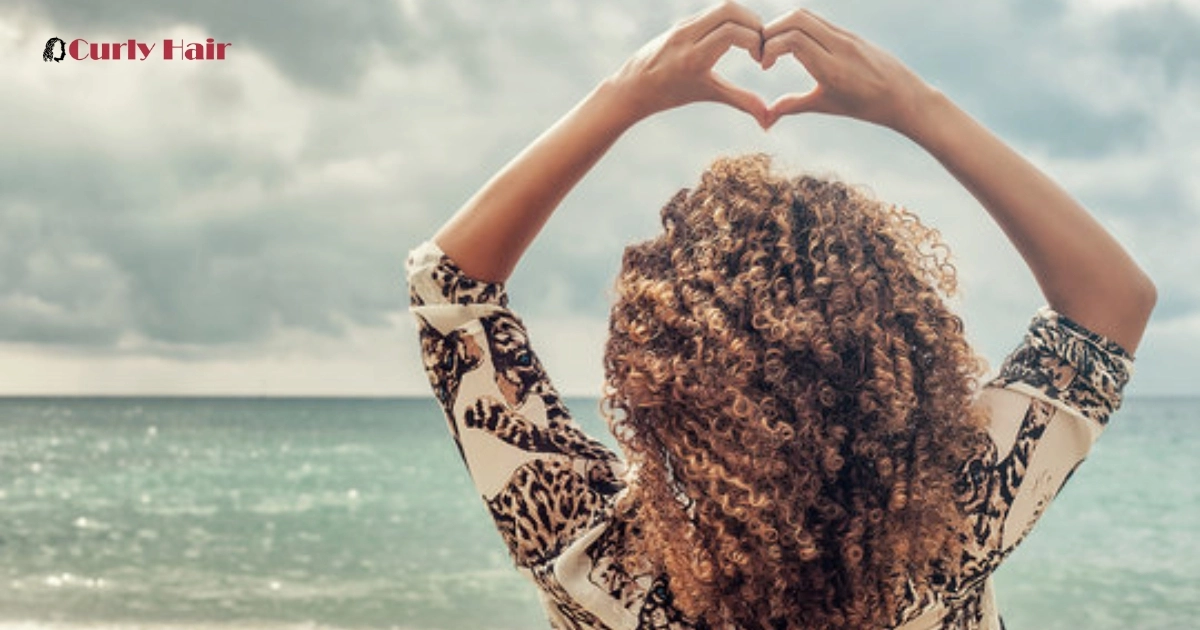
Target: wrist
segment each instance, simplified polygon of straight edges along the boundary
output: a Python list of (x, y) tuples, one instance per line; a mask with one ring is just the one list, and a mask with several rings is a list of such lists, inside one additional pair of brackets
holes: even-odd
[(941, 91), (924, 83), (918, 93), (909, 101), (909, 105), (893, 126), (894, 130), (909, 138), (920, 146), (927, 147), (948, 122), (956, 108), (953, 102)]
[(606, 78), (595, 87), (587, 100), (594, 103), (611, 123), (627, 129), (656, 112), (635, 84), (628, 78), (618, 74)]

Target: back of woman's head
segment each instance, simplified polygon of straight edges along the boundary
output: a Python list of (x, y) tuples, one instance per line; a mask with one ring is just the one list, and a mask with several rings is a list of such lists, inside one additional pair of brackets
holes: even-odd
[(744, 627), (873, 627), (893, 624), (904, 586), (933, 587), (952, 576), (961, 548), (962, 515), (953, 496), (957, 473), (981, 443), (983, 422), (970, 408), (980, 367), (964, 338), (962, 322), (943, 302), (955, 288), (955, 275), (938, 236), (904, 209), (883, 204), (844, 184), (805, 176), (790, 178), (774, 175), (766, 155), (716, 160), (694, 189), (681, 191), (662, 209), (663, 234), (625, 250), (605, 357), (611, 425), (637, 472), (622, 508), (639, 533), (630, 540), (629, 559), (667, 574), (677, 607), (716, 626), (729, 623)]

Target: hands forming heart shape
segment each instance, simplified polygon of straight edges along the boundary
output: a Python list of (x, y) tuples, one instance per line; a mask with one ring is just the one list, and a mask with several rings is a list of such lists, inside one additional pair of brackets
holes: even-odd
[[(752, 115), (765, 130), (784, 116), (809, 112), (848, 116), (902, 131), (917, 108), (921, 97), (933, 89), (891, 54), (807, 10), (795, 10), (764, 26), (753, 12), (734, 2), (727, 2), (680, 23), (639, 50), (616, 74), (616, 82), (630, 87), (632, 107), (639, 118), (696, 101), (712, 101), (725, 103)], [(817, 87), (805, 93), (786, 94), (768, 106), (759, 96), (726, 80), (712, 68), (733, 46), (744, 50), (767, 71), (783, 56), (792, 55), (817, 82)]]

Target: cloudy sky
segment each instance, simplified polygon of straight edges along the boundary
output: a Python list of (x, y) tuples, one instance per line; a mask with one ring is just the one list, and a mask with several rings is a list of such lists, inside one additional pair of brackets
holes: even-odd
[[(377, 395), (427, 394), (403, 287), (402, 264), (406, 251), (429, 235), (491, 174), (649, 38), (705, 4), (678, 0), (394, 0), (251, 2), (228, 0), (0, 0), (0, 394), (154, 394)], [(954, 3), (929, 0), (857, 0), (806, 5), (891, 50), (1059, 180), (1115, 232), (1158, 283), (1160, 303), (1140, 352), (1132, 394), (1200, 394), (1200, 177), (1200, 0), (1019, 0)], [(995, 365), (1014, 344), (1041, 299), (1029, 272), (971, 197), (914, 145), (882, 129), (820, 116), (786, 119), (765, 135), (746, 117), (711, 104), (668, 113), (634, 128), (565, 203), (512, 279), (509, 290), (559, 388), (571, 394), (597, 394), (609, 290), (623, 243), (654, 233), (661, 204), (722, 152), (767, 151), (792, 170), (836, 175), (917, 211), (943, 232), (956, 254), (964, 289), (960, 302), (972, 338)], [(147, 61), (42, 61), (45, 42), (49, 39), (157, 43)], [(811, 85), (794, 62), (765, 74), (735, 52), (718, 68), (769, 98)], [(162, 60), (162, 40), (203, 41), (231, 42), (225, 61)], [(747, 4), (767, 20), (795, 4), (760, 0)]]

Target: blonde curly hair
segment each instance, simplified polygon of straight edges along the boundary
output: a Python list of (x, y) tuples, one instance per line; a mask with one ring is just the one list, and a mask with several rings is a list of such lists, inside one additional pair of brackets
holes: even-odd
[(686, 615), (711, 627), (768, 628), (884, 628), (896, 623), (905, 588), (934, 588), (952, 579), (962, 550), (964, 517), (953, 492), (961, 471), (985, 441), (985, 420), (972, 405), (983, 366), (964, 338), (963, 323), (943, 301), (956, 290), (956, 274), (938, 234), (905, 209), (881, 203), (845, 184), (806, 176), (788, 178), (773, 174), (769, 156), (755, 155), (714, 161), (694, 190), (682, 190), (662, 209), (663, 234), (625, 250), (605, 355), (607, 420), (636, 473), (617, 508), (633, 527), (625, 558), (666, 576), (675, 605)]

